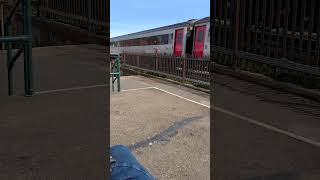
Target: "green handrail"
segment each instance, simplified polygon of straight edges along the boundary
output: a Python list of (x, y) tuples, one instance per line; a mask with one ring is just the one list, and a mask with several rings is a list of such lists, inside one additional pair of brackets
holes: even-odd
[[(19, 0), (14, 6), (6, 19), (5, 25), (4, 30), (5, 28), (5, 37), (1, 37), (0, 42), (5, 42), (5, 47), (7, 51), (7, 58), (8, 80), (8, 92), (9, 96), (14, 94), (14, 65), (15, 62), (22, 53), (23, 51), (24, 57), (24, 69), (25, 91), (25, 96), (31, 96), (34, 94), (33, 85), (32, 61), (32, 34), (31, 11), (31, 0)], [(11, 24), (12, 18), (16, 13), (18, 9), (19, 5), (21, 5), (22, 14), (23, 20), (23, 35), (17, 36), (11, 36)], [(13, 57), (12, 50), (12, 42), (19, 42), (21, 47), (17, 53)]]
[(114, 93), (114, 84), (116, 80), (117, 82), (117, 89), (119, 93), (121, 89), (120, 84), (120, 79), (121, 73), (120, 69), (121, 63), (120, 64), (121, 59), (122, 58), (118, 55), (115, 60), (115, 61), (111, 63), (111, 74), (110, 72), (112, 79), (112, 90)]

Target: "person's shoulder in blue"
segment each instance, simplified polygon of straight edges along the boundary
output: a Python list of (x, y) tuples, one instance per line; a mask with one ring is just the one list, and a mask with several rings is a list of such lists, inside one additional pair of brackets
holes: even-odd
[(110, 148), (110, 180), (156, 180), (156, 178), (149, 173), (137, 160), (133, 155), (128, 148), (122, 145), (117, 145)]

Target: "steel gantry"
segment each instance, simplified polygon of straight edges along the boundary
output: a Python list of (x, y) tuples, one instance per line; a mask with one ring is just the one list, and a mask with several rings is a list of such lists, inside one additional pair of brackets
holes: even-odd
[[(14, 95), (14, 65), (16, 61), (23, 52), (24, 56), (24, 71), (25, 93), (26, 96), (31, 96), (34, 94), (33, 85), (32, 61), (32, 34), (31, 11), (31, 0), (17, 0), (13, 7), (9, 13), (5, 20), (4, 27), (5, 36), (0, 38), (0, 43), (3, 42), (5, 43), (5, 47), (7, 54), (7, 59), (8, 81), (8, 92), (9, 96)], [(17, 11), (21, 7), (23, 31), (22, 35), (16, 36), (12, 36), (11, 26), (12, 20)], [(18, 51), (13, 55), (12, 50), (12, 42), (18, 43), (19, 47)]]

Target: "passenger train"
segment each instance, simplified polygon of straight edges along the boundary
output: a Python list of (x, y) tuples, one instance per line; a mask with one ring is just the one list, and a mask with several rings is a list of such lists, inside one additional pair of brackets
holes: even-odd
[(210, 16), (199, 20), (194, 19), (184, 22), (167, 26), (157, 28), (125, 35), (116, 37), (110, 39), (110, 47), (111, 53), (125, 53), (123, 52), (132, 53), (159, 54), (164, 54), (178, 56), (176, 57), (189, 56), (198, 57), (209, 56), (210, 52)]

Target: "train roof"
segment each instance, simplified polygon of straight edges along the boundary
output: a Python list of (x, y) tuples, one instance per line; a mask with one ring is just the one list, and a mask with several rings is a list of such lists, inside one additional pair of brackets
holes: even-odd
[(209, 19), (211, 18), (207, 17), (199, 20), (196, 19), (192, 19), (184, 22), (178, 23), (171, 25), (155, 28), (143, 31), (132, 33), (125, 35), (115, 37), (110, 39), (110, 41), (115, 41), (125, 39), (130, 37), (130, 36), (146, 34), (146, 33), (150, 33), (160, 31), (176, 28), (185, 26), (189, 24), (191, 21), (191, 23), (195, 22), (202, 21), (206, 22), (206, 20), (210, 21)]
[(196, 21), (195, 24), (198, 24), (210, 22), (210, 16), (203, 18)]
[(169, 29), (181, 27), (185, 26), (191, 21), (196, 21), (193, 19), (188, 21), (187, 21), (171, 25), (155, 28), (151, 29), (138, 32), (128, 34), (112, 38), (111, 37), (111, 41), (114, 41), (128, 38), (128, 37), (136, 35), (140, 35), (144, 34), (149, 33), (160, 31), (166, 30)]

